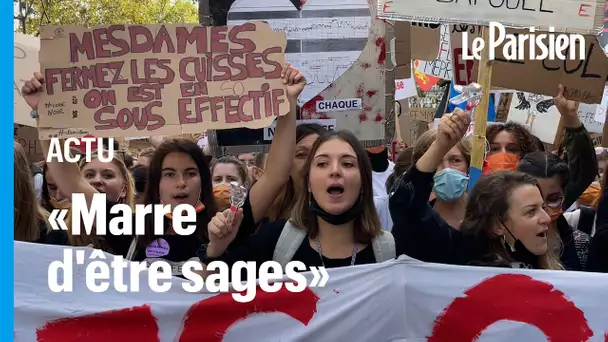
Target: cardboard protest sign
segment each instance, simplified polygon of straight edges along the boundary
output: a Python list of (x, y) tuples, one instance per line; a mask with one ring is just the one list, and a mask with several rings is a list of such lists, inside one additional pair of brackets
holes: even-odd
[(411, 25), (407, 22), (395, 22), (395, 43), (391, 50), (394, 51), (395, 79), (405, 79), (411, 77), (411, 52), (410, 37)]
[[(585, 37), (585, 44), (584, 49), (586, 58), (582, 60), (530, 60), (530, 46), (525, 43), (523, 55), (526, 59), (518, 60), (508, 60), (504, 57), (503, 50), (506, 42), (495, 49), (496, 58), (492, 63), (492, 86), (551, 96), (557, 95), (558, 85), (562, 84), (565, 88), (565, 98), (589, 104), (599, 104), (603, 96), (605, 84), (608, 77), (608, 60), (596, 37), (590, 35)], [(468, 34), (468, 47), (470, 52), (473, 39), (481, 36), (479, 26), (467, 25), (453, 25), (450, 39), (454, 50), (454, 75), (456, 84), (467, 84), (477, 79), (477, 61), (470, 60), (464, 61), (462, 57), (464, 47), (461, 35), (465, 32)], [(511, 34), (527, 33), (526, 30), (507, 29), (507, 33)], [(544, 41), (547, 46), (551, 43), (548, 36)], [(536, 55), (540, 55), (540, 51), (535, 51)]]
[(254, 22), (232, 27), (206, 27), (195, 25), (120, 25), (102, 26), (90, 29), (67, 26), (45, 26), (41, 33), (41, 48), (40, 61), (46, 84), (39, 111), (40, 138), (79, 136), (90, 134), (97, 136), (126, 136), (178, 135), (185, 133), (199, 133), (208, 129), (221, 129), (241, 127), (258, 128), (270, 125), (277, 116), (287, 114), (290, 108), (281, 76), (285, 59), (286, 35), (281, 32), (275, 32), (265, 23)]
[(451, 60), (454, 78), (453, 79), (454, 83), (460, 85), (467, 85), (475, 81), (477, 77), (473, 78), (473, 73), (476, 73), (475, 62), (472, 60), (463, 60), (463, 52), (464, 48), (462, 38), (463, 33), (467, 34), (469, 38), (468, 46), (466, 46), (468, 55), (472, 55), (470, 54), (473, 39), (481, 36), (481, 26), (459, 24), (461, 25), (450, 25)]
[(17, 124), (14, 124), (14, 140), (20, 144), (23, 148), (27, 156), (30, 163), (39, 161), (43, 160), (43, 154), (42, 149), (39, 142), (38, 136), (38, 132), (36, 128)]
[[(412, 24), (410, 31), (411, 58), (420, 60), (429, 61), (435, 59), (439, 52), (440, 26), (439, 24), (433, 25), (429, 25), (429, 27), (422, 27)], [(396, 30), (398, 26), (401, 22), (395, 22)]]
[(36, 121), (30, 116), (31, 108), (25, 102), (21, 93), (21, 88), (25, 82), (33, 77), (33, 73), (39, 70), (38, 55), (40, 43), (38, 38), (15, 32), (14, 35), (14, 123), (34, 127), (36, 126)]
[[(496, 51), (497, 59), (493, 62), (492, 77), (492, 85), (499, 87), (552, 96), (557, 95), (558, 84), (562, 84), (565, 88), (565, 98), (589, 104), (597, 104), (601, 103), (605, 85), (608, 75), (608, 60), (595, 36), (585, 36), (585, 44), (586, 58), (582, 60), (547, 60), (537, 61), (528, 59), (507, 61), (502, 55), (502, 47)], [(525, 46), (524, 56), (529, 56), (529, 47)]]
[(438, 22), (457, 24), (463, 23), (486, 26), (491, 22), (499, 22), (506, 26), (515, 27), (535, 27), (546, 30), (553, 26), (556, 32), (596, 33), (603, 27), (605, 0), (554, 0), (550, 1), (538, 0), (517, 1), (505, 0), (484, 1), (448, 0), (438, 0), (434, 1), (424, 0), (378, 0), (378, 17), (383, 19)]
[(449, 25), (440, 25), (440, 33), (438, 45), (438, 54), (434, 58), (426, 60), (419, 60), (417, 67), (418, 71), (431, 76), (437, 77), (442, 79), (449, 80), (453, 78), (453, 68), (451, 60), (450, 36)]
[[(541, 141), (551, 144), (554, 142), (558, 129), (560, 115), (558, 110), (552, 97), (545, 96), (521, 92), (517, 92), (513, 96), (508, 113), (507, 121), (512, 121), (517, 123), (530, 125), (531, 133), (538, 137)], [(604, 124), (600, 122), (595, 122), (595, 113), (598, 105), (588, 104), (580, 104), (578, 111), (579, 118), (587, 130), (591, 133), (602, 134)]]

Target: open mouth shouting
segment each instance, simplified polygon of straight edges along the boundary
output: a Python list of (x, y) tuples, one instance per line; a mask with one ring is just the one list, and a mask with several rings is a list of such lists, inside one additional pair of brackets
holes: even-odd
[(189, 197), (190, 197), (189, 193), (185, 192), (180, 192), (180, 193), (173, 195), (173, 199), (178, 203), (183, 204), (181, 203), (186, 203)]
[(332, 184), (327, 188), (327, 192), (330, 196), (330, 198), (334, 199), (338, 199), (343, 195), (344, 191), (344, 186), (340, 184)]

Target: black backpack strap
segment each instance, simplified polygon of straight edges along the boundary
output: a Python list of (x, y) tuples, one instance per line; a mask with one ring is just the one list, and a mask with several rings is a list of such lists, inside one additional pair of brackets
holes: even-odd
[(584, 206), (580, 206), (580, 215), (577, 229), (589, 235), (591, 235), (593, 228), (595, 217), (596, 212), (593, 208)]

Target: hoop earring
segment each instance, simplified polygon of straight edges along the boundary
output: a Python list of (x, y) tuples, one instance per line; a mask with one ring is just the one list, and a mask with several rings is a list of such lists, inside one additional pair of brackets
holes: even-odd
[(507, 245), (509, 249), (511, 252), (515, 252), (516, 251), (514, 246), (510, 245), (506, 240), (506, 235), (507, 234), (503, 235), (502, 236), (503, 245)]

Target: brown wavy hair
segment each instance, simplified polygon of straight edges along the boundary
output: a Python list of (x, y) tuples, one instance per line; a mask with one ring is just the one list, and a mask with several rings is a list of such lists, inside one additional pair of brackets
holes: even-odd
[[(515, 190), (521, 186), (530, 185), (535, 186), (540, 189), (538, 182), (535, 178), (525, 173), (509, 171), (499, 171), (483, 177), (479, 180), (469, 195), (464, 219), (459, 230), (468, 235), (472, 236), (481, 255), (481, 260), (502, 260), (505, 265), (515, 261), (505, 247), (503, 236), (499, 236), (492, 230), (496, 225), (507, 220), (509, 207), (509, 200)], [(563, 270), (563, 268), (552, 246), (555, 239), (549, 238), (549, 247), (546, 253), (538, 257), (538, 264), (541, 269)]]
[(538, 150), (538, 147), (536, 143), (533, 135), (522, 125), (518, 124), (514, 122), (509, 122), (505, 124), (500, 124), (488, 125), (486, 131), (486, 135), (487, 141), (491, 144), (499, 133), (505, 131), (513, 135), (517, 146), (519, 150), (519, 157), (521, 158), (528, 153), (533, 152)]
[[(217, 212), (217, 208), (212, 189), (211, 173), (204, 154), (197, 144), (189, 139), (178, 138), (165, 140), (155, 151), (150, 161), (148, 172), (148, 180), (146, 186), (146, 190), (143, 199), (143, 204), (160, 204), (160, 191), (159, 187), (162, 176), (162, 164), (165, 157), (171, 153), (183, 153), (189, 155), (196, 164), (200, 176), (201, 186), (199, 200), (206, 208), (196, 215), (196, 231), (191, 237), (197, 239), (202, 243), (208, 242), (207, 225)], [(138, 248), (144, 248), (157, 238), (154, 233), (155, 224), (154, 219), (154, 215), (147, 215), (145, 219), (145, 235), (138, 237)]]
[[(371, 162), (365, 149), (354, 135), (349, 131), (343, 130), (336, 132), (331, 131), (323, 134), (316, 140), (312, 147), (303, 171), (303, 179), (306, 186), (309, 182), (310, 168), (316, 152), (320, 146), (329, 141), (337, 139), (348, 143), (353, 149), (357, 157), (358, 164), (361, 180), (360, 198), (362, 206), (361, 214), (354, 220), (354, 239), (359, 243), (364, 244), (368, 244), (372, 242), (373, 238), (381, 234), (381, 224), (375, 206), (373, 198), (372, 175), (372, 169)], [(298, 228), (307, 230), (310, 237), (315, 238), (318, 234), (318, 224), (316, 216), (310, 211), (310, 193), (306, 196), (298, 196), (291, 212), (291, 221)]]

